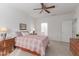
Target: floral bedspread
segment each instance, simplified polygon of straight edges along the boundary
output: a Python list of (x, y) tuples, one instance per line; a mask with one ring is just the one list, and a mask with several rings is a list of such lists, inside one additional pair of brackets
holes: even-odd
[(32, 51), (34, 51), (38, 53), (42, 56), (46, 55), (45, 54), (46, 47), (48, 46), (48, 37), (47, 36), (43, 36), (33, 35), (28, 35), (26, 36), (18, 36), (16, 39), (16, 44), (14, 45), (21, 47), (26, 48)]

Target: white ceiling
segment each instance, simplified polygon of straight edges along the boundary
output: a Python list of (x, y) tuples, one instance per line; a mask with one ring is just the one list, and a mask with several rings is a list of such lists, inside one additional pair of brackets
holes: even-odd
[[(27, 13), (26, 13), (36, 17), (36, 16), (38, 17), (38, 16), (42, 16), (42, 15), (48, 15), (48, 13), (44, 12), (40, 14), (39, 12), (40, 12), (40, 10), (32, 10), (36, 8), (40, 8), (41, 6), (40, 3), (13, 3), (13, 4), (11, 3), (11, 4), (7, 4), (10, 5), (11, 7), (17, 8), (18, 10), (21, 10)], [(56, 14), (64, 14), (65, 13), (73, 12), (77, 8), (77, 6), (79, 6), (79, 4), (78, 3), (48, 3), (46, 4), (48, 7), (49, 5), (55, 5), (56, 7), (55, 9), (48, 9), (51, 13), (50, 14), (56, 15)], [(39, 15), (37, 16), (37, 15)]]

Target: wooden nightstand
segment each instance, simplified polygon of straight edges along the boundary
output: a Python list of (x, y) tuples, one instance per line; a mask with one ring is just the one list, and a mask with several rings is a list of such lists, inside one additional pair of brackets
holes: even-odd
[(70, 38), (70, 50), (74, 56), (79, 56), (79, 38)]
[(0, 42), (0, 55), (4, 56), (12, 52), (15, 45), (15, 38), (10, 38), (12, 39), (8, 39), (1, 41)]

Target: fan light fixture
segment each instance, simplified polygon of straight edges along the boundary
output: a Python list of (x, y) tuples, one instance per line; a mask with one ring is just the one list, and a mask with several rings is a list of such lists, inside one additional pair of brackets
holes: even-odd
[(55, 5), (47, 7), (44, 3), (41, 3), (41, 8), (37, 8), (33, 10), (41, 10), (40, 13), (42, 13), (44, 11), (48, 13), (49, 13), (51, 12), (47, 9), (55, 8)]

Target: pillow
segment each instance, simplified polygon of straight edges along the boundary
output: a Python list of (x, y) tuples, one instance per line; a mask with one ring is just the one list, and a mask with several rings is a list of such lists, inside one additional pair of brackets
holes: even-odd
[(22, 34), (24, 36), (29, 35), (29, 32), (25, 31), (23, 31)]
[(23, 36), (21, 32), (16, 32), (16, 36)]
[(7, 33), (6, 37), (7, 39), (16, 37), (16, 33), (14, 32), (9, 32), (11, 33)]

